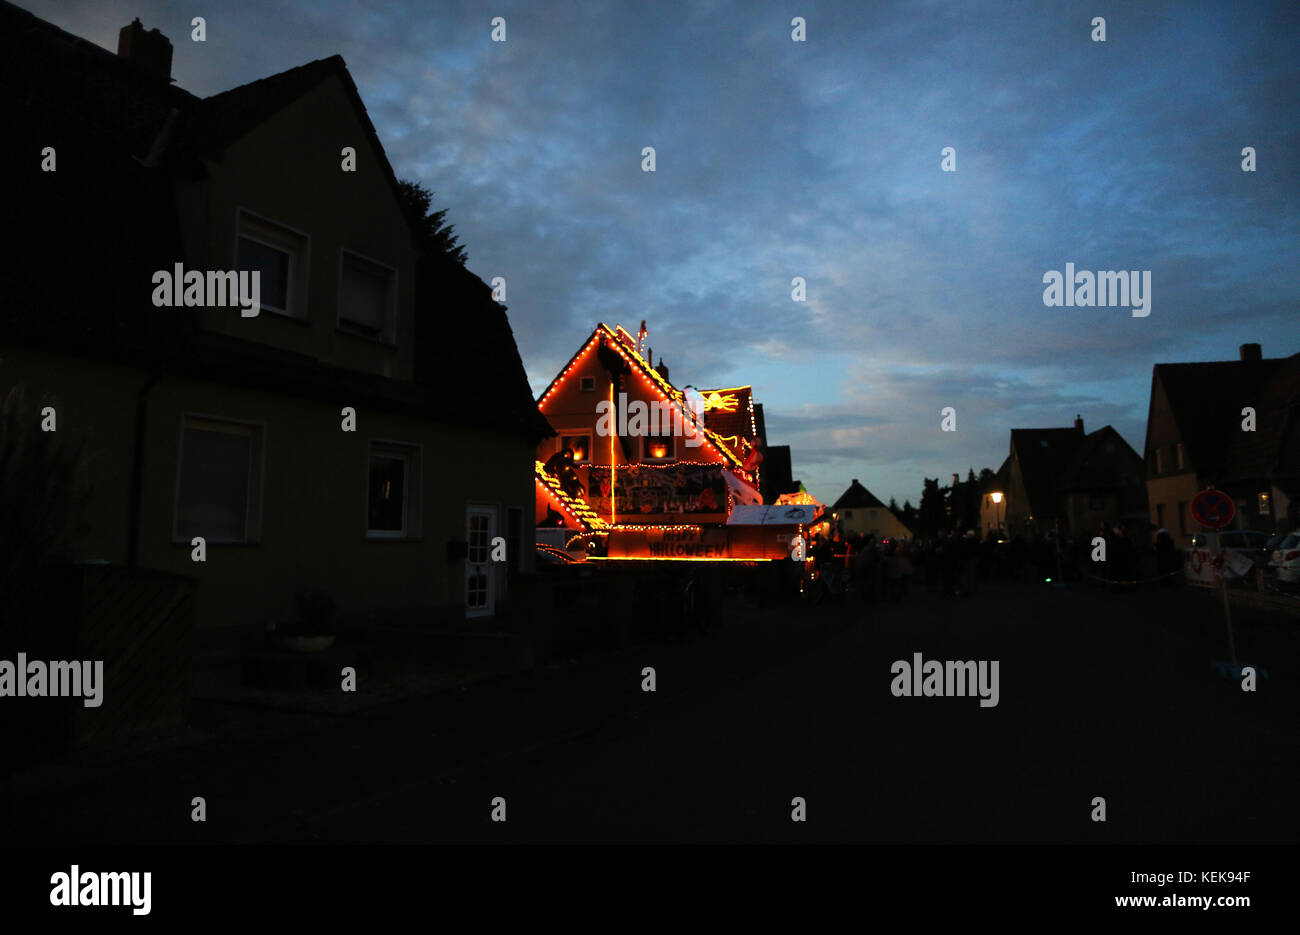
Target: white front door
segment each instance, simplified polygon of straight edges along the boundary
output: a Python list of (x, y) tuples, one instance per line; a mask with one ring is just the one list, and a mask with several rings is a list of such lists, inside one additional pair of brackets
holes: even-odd
[(496, 534), (496, 511), (492, 508), (471, 506), (467, 508), (467, 530), (468, 552), (466, 560), (466, 579), (465, 600), (467, 617), (491, 616), (494, 612), (495, 584), (495, 566), (491, 559), (491, 543)]

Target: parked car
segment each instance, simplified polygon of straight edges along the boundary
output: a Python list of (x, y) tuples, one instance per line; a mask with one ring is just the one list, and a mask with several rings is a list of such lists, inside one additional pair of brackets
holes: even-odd
[(1280, 583), (1296, 584), (1300, 582), (1300, 529), (1283, 537), (1276, 545), (1269, 559), (1269, 568), (1275, 572)]
[(1185, 551), (1184, 566), (1187, 583), (1198, 586), (1213, 587), (1218, 586), (1221, 572), (1229, 583), (1237, 582), (1249, 585), (1253, 583), (1255, 568), (1269, 540), (1267, 533), (1250, 530), (1201, 531), (1194, 536), (1191, 548)]

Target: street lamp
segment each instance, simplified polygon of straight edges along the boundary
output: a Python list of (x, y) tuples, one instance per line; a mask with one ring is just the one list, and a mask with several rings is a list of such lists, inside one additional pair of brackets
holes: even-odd
[[(992, 500), (995, 506), (1000, 506), (1003, 500), (1003, 493), (999, 491), (990, 494)], [(999, 511), (995, 509), (995, 519), (997, 522), (997, 528), (1001, 530), (1001, 524), (999, 516)]]

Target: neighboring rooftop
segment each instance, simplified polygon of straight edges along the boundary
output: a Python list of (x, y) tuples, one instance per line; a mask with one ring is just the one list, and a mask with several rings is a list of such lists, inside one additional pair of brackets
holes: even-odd
[(885, 504), (861, 484), (858, 479), (854, 478), (850, 485), (838, 499), (832, 504), (832, 509), (849, 508), (884, 508)]

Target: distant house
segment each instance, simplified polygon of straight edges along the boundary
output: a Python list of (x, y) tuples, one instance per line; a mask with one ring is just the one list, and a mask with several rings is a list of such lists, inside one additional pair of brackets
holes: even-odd
[[(1300, 353), (1286, 358), (1264, 359), (1259, 343), (1241, 345), (1238, 360), (1154, 365), (1146, 437), (1146, 479), (1152, 524), (1168, 529), (1177, 544), (1186, 547), (1199, 528), (1189, 513), (1190, 502), (1197, 493), (1211, 485), (1230, 493), (1237, 508), (1233, 528), (1286, 532), (1300, 525)], [(1254, 410), (1253, 431), (1248, 411)]]
[[(197, 577), (199, 627), (226, 632), (286, 617), (303, 590), (326, 590), (343, 616), (403, 615), (423, 623), (495, 615), (510, 598), (512, 573), (532, 568), (533, 451), (550, 430), (538, 413), (502, 307), (482, 281), (458, 265), (421, 254), (393, 172), (343, 59), (328, 57), (204, 99), (175, 86), (170, 77), (171, 43), (136, 22), (122, 30), (117, 55), (0, 2), (0, 82), (6, 102), (7, 240), (0, 263), (6, 301), (0, 306), (0, 396), (16, 383), (57, 410), (59, 435), (86, 446), (94, 493), (87, 517), (86, 558)], [(209, 294), (159, 308), (156, 275), (194, 270), (258, 272), (261, 307), (254, 316)], [(57, 171), (41, 171), (44, 146), (56, 153)], [(493, 539), (505, 539), (507, 561), (492, 561)], [(206, 561), (191, 560), (197, 538), (205, 540)]]
[(1010, 468), (1011, 459), (1009, 455), (1004, 461), (997, 472), (981, 486), (980, 522), (983, 532), (1005, 530), (1006, 526), (1006, 508), (1008, 504)]
[(872, 535), (878, 538), (911, 538), (913, 534), (894, 513), (854, 477), (850, 485), (832, 505), (831, 510), (840, 531), (845, 536)]
[(1075, 536), (1087, 536), (1097, 532), (1102, 524), (1124, 526), (1134, 541), (1145, 543), (1149, 537), (1148, 517), (1143, 460), (1112, 426), (1107, 425), (1084, 436), (1057, 483), (1057, 492), (1061, 499), (1066, 531)]
[(1002, 527), (1010, 534), (1044, 534), (1055, 530), (1075, 536), (1089, 535), (1103, 523), (1126, 525), (1130, 535), (1144, 537), (1148, 533), (1141, 459), (1111, 425), (1086, 434), (1081, 416), (1071, 428), (1011, 429), (1009, 454), (990, 485), (981, 492), (981, 520), (986, 529)]

